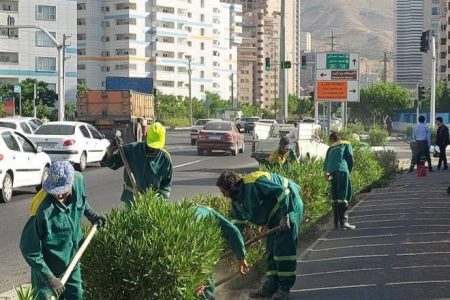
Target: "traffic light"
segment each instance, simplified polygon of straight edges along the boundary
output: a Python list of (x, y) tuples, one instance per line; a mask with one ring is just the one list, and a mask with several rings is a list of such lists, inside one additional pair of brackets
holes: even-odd
[[(13, 16), (12, 18), (9, 14), (7, 17), (7, 26), (14, 26), (15, 24), (15, 20)], [(14, 33), (14, 29), (12, 29), (8, 28), (7, 30), (7, 34), (8, 38), (11, 38), (12, 36), (13, 31)]]
[(271, 64), (270, 66), (271, 60), (270, 62), (270, 57), (266, 57), (265, 60), (265, 69), (266, 71), (270, 71), (271, 69)]
[(420, 47), (420, 51), (426, 53), (428, 52), (429, 48), (429, 41), (430, 31), (424, 31), (426, 32), (422, 32)]
[(306, 70), (307, 68), (307, 66), (306, 55), (302, 55), (301, 60), (302, 69)]
[(425, 87), (421, 85), (419, 85), (418, 88), (418, 99), (419, 101), (423, 101), (425, 98)]
[(282, 61), (281, 66), (282, 69), (291, 69), (291, 62), (289, 61)]

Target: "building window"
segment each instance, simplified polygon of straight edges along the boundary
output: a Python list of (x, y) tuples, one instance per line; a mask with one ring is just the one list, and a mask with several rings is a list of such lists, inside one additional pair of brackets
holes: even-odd
[(0, 52), (0, 63), (3, 64), (17, 64), (19, 63), (18, 58), (19, 60), (19, 56), (17, 52)]
[(101, 23), (101, 27), (110, 27), (110, 22), (108, 21), (102, 21)]
[(439, 27), (440, 23), (440, 20), (438, 19), (435, 19), (431, 20), (431, 26), (435, 28)]
[(201, 8), (204, 8), (205, 6), (205, 1), (203, 0), (201, 0), (200, 3)]
[(86, 25), (86, 21), (83, 17), (82, 19), (77, 19), (77, 25), (81, 26)]
[(440, 7), (432, 7), (432, 15), (440, 15)]
[(203, 57), (200, 58), (200, 62), (203, 66), (205, 63), (205, 58)]
[(84, 64), (78, 64), (77, 66), (77, 70), (86, 70), (86, 65)]
[(56, 20), (56, 6), (52, 6), (38, 5), (36, 8), (36, 19), (39, 20), (49, 20), (51, 21)]
[(86, 49), (82, 48), (83, 49), (77, 49), (77, 55), (80, 56), (85, 56), (86, 54)]
[(200, 44), (201, 48), (200, 46), (201, 50), (203, 50), (205, 49), (205, 44), (203, 42)]
[(205, 78), (205, 72), (203, 71), (201, 71), (200, 76), (201, 78)]
[(102, 6), (101, 9), (102, 12), (109, 12), (110, 10), (111, 9), (107, 6)]
[(108, 66), (102, 66), (101, 69), (102, 72), (110, 72), (110, 67)]
[(205, 22), (205, 15), (203, 14), (200, 15), (200, 20), (201, 22)]
[(432, 0), (433, 5), (434, 4), (438, 4), (436, 5), (440, 4), (440, 1), (442, 0)]
[(108, 51), (102, 51), (101, 54), (102, 57), (109, 57), (110, 56), (110, 52)]
[(183, 87), (183, 83), (185, 82), (179, 82), (181, 81), (177, 82), (177, 84), (178, 88), (182, 88)]
[(205, 91), (205, 87), (206, 86), (202, 85), (200, 87), (201, 92), (204, 92)]
[(52, 57), (37, 57), (36, 60), (36, 71), (56, 71), (56, 58)]
[(203, 28), (201, 28), (201, 36), (204, 36), (205, 34), (205, 29)]
[(81, 41), (86, 40), (86, 34), (77, 34), (77, 40)]
[[(36, 46), (41, 47), (53, 47), (54, 45), (50, 38), (42, 32), (40, 31), (36, 31)], [(48, 32), (55, 38), (56, 38), (56, 32)]]
[(77, 10), (86, 10), (86, 3), (78, 3), (77, 6)]

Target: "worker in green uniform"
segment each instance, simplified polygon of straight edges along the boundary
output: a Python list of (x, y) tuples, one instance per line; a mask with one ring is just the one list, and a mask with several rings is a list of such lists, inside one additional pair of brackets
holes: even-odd
[(289, 166), (289, 164), (293, 163), (298, 162), (298, 158), (294, 152), (291, 148), (291, 142), (289, 138), (285, 136), (280, 139), (279, 144), (279, 148), (272, 153), (269, 157), (269, 165), (272, 166), (278, 165), (281, 166)]
[[(234, 225), (221, 214), (213, 209), (205, 206), (200, 205), (195, 207), (195, 213), (198, 220), (205, 218), (211, 218), (217, 221), (223, 236), (229, 245), (233, 253), (237, 259), (239, 263), (239, 269), (242, 275), (248, 274), (249, 267), (245, 258), (246, 256), (246, 251), (243, 238), (241, 233), (238, 228)], [(208, 283), (198, 290), (198, 295), (200, 299), (211, 300), (215, 299), (214, 295), (215, 293), (214, 282), (211, 278)]]
[(254, 224), (271, 229), (279, 226), (279, 231), (267, 237), (266, 245), (267, 259), (267, 280), (261, 289), (250, 294), (250, 298), (259, 299), (270, 298), (274, 300), (281, 300), (288, 299), (290, 291), (294, 284), (296, 279), (297, 255), (297, 248), (299, 228), (303, 212), (303, 204), (300, 194), (300, 186), (279, 175), (266, 172), (254, 172), (243, 178), (233, 172), (224, 171), (217, 180), (217, 185), (223, 194), (232, 199), (232, 215), (239, 220), (247, 220)]
[(350, 174), (353, 167), (353, 154), (351, 142), (341, 141), (339, 133), (331, 133), (329, 139), (330, 146), (327, 152), (323, 168), (326, 177), (331, 183), (331, 194), (334, 216), (334, 221), (335, 229), (352, 230), (357, 227), (348, 223), (348, 209), (349, 203), (352, 197), (352, 193), (351, 178)]
[(86, 198), (84, 177), (79, 173), (75, 172), (71, 164), (66, 161), (60, 161), (52, 164), (49, 170), (47, 179), (43, 182), (43, 188), (33, 199), (31, 209), (31, 215), (23, 230), (20, 242), (20, 248), (23, 256), (31, 268), (31, 284), (37, 295), (37, 300), (48, 300), (53, 294), (57, 299), (76, 300), (83, 300), (83, 293), (81, 275), (79, 265), (74, 269), (65, 286), (61, 283), (60, 279), (81, 245), (83, 237), (81, 222), (83, 215), (92, 223), (101, 226), (105, 223), (105, 218), (95, 213), (91, 208)]
[[(136, 181), (139, 192), (144, 192), (147, 190), (151, 190), (155, 191), (163, 197), (168, 199), (170, 195), (173, 169), (171, 158), (168, 152), (163, 149), (165, 145), (165, 128), (159, 123), (154, 123), (149, 128), (147, 132), (147, 138), (145, 142), (135, 142), (124, 146), (124, 152)], [(121, 157), (115, 140), (113, 140), (103, 159), (103, 164), (114, 170), (121, 168), (124, 164)], [(134, 202), (134, 197), (133, 188), (128, 173), (124, 169), (124, 186), (121, 198), (128, 206)]]

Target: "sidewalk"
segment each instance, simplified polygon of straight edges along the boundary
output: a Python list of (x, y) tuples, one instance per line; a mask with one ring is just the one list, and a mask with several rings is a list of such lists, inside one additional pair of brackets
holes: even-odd
[(450, 297), (450, 196), (445, 192), (450, 183), (450, 172), (441, 172), (427, 173), (427, 177), (418, 178), (415, 173), (400, 176), (390, 187), (372, 192), (350, 212), (350, 222), (358, 227), (356, 231), (329, 231), (299, 258), (297, 281), (292, 293), (292, 299), (378, 299), (425, 299)]

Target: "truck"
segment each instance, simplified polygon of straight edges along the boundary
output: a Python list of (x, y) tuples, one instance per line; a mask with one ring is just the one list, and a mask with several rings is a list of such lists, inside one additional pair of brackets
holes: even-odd
[(297, 124), (297, 128), (294, 124), (274, 124), (259, 122), (255, 122), (253, 137), (252, 157), (261, 163), (267, 162), (271, 153), (278, 149), (280, 137), (288, 136), (295, 131), (297, 131), (295, 135), (299, 140), (292, 140), (293, 148), (296, 153), (298, 158), (302, 161), (313, 158), (325, 159), (328, 147), (325, 143), (321, 142), (316, 133), (321, 128), (318, 124), (301, 123)]
[(142, 93), (149, 94), (153, 94), (154, 92), (153, 83), (153, 79), (148, 77), (128, 77), (110, 76), (106, 76), (106, 90), (131, 90)]
[(121, 131), (124, 142), (128, 143), (142, 140), (145, 134), (147, 126), (151, 124), (155, 120), (154, 95), (136, 92), (132, 90), (91, 90), (84, 92), (79, 92), (77, 96), (77, 118), (79, 121), (89, 123), (97, 128), (107, 139), (113, 139), (117, 130)]

